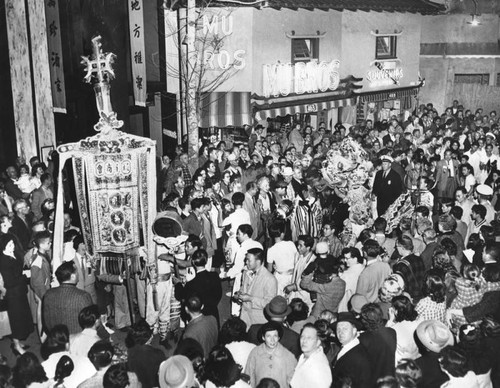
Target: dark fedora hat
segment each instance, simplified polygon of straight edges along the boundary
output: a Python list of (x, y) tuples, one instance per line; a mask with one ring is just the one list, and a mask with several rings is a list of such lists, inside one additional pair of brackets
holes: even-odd
[(276, 296), (266, 305), (264, 310), (269, 318), (283, 318), (287, 316), (291, 313), (291, 309), (288, 305), (286, 299), (282, 296)]
[(355, 316), (355, 315), (349, 312), (342, 312), (338, 314), (338, 318), (336, 322), (334, 322), (333, 326), (334, 330), (336, 330), (337, 324), (341, 322), (348, 322), (351, 324), (358, 330), (362, 329), (363, 325)]

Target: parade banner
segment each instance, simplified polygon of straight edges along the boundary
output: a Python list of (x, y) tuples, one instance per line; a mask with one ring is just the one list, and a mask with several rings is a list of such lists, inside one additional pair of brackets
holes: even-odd
[(135, 105), (145, 107), (146, 105), (146, 77), (145, 52), (144, 29), (143, 0), (128, 0), (129, 12), (129, 25), (131, 52), (132, 77), (133, 81)]
[(10, 67), (13, 107), (16, 136), (17, 139), (21, 139), (24, 141), (17, 141), (17, 152), (20, 157), (26, 161), (32, 156), (37, 154), (37, 149), (35, 131), (35, 123), (33, 109), (32, 89), (30, 63), (28, 37), (28, 29), (26, 21), (25, 1), (9, 0), (5, 0), (8, 45), (9, 49), (8, 51)]
[(129, 153), (92, 155), (85, 156), (85, 163), (87, 180), (89, 212), (91, 216), (92, 230), (92, 237), (95, 251), (119, 253), (139, 246), (139, 221), (140, 217), (138, 187), (139, 182), (138, 165), (138, 154), (134, 152)]
[(59, 113), (66, 113), (66, 103), (65, 86), (62, 49), (61, 36), (61, 30), (59, 14), (59, 0), (45, 0), (45, 10), (47, 29), (48, 55), (50, 66), (51, 85), (52, 93), (53, 111)]

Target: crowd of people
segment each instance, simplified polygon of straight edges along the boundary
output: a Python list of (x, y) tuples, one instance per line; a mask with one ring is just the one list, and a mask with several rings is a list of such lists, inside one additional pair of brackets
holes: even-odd
[[(469, 111), (456, 101), (440, 115), (432, 104), (422, 105), (402, 120), (365, 121), (355, 126), (283, 124), (277, 131), (258, 125), (249, 129), (249, 142), (229, 145), (215, 138), (204, 139), (196, 169), (181, 145), (174, 155), (164, 155), (158, 166), (159, 215), (180, 223), (182, 235), (154, 238), (158, 248), (156, 274), (129, 271), (110, 276), (90, 255), (70, 210), (64, 215), (65, 246), (63, 262), (57, 269), (51, 266), (51, 246), (54, 216), (54, 167), (32, 159), (29, 166), (20, 163), (8, 167), (0, 185), (0, 336), (10, 336), (17, 363), (11, 368), (0, 360), (1, 386), (131, 387), (279, 387), (283, 388), (336, 387), (500, 387), (500, 226), (498, 122), (496, 112)], [(22, 342), (36, 329), (42, 343), (40, 361)], [(219, 311), (224, 289), (229, 289), (231, 317), (222, 316)], [(110, 340), (113, 330), (126, 331), (125, 350)], [(155, 334), (159, 334), (160, 346), (151, 344)], [(132, 325), (130, 310), (140, 318)], [(136, 305), (128, 306), (127, 292)]]

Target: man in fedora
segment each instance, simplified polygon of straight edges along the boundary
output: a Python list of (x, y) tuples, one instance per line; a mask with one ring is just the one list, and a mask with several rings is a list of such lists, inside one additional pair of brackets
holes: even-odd
[(427, 320), (420, 323), (416, 330), (416, 335), (419, 341), (420, 349), (422, 356), (416, 359), (415, 361), (422, 371), (422, 379), (419, 386), (426, 387), (439, 387), (448, 380), (447, 376), (441, 369), (439, 362), (439, 353), (447, 346), (453, 345), (454, 341), (453, 336), (447, 326), (440, 322), (435, 320)]
[(160, 388), (188, 388), (197, 387), (194, 369), (191, 361), (185, 355), (174, 355), (165, 360), (160, 366), (158, 374)]
[[(264, 307), (264, 314), (268, 321), (278, 322), (283, 328), (283, 334), (280, 340), (281, 344), (298, 358), (301, 352), (299, 344), (299, 335), (285, 325), (285, 319), (290, 314), (291, 310), (287, 303), (286, 299), (282, 296), (276, 296)], [(258, 345), (262, 342), (260, 332), (263, 324), (255, 324), (249, 327), (248, 334), (249, 341), (257, 345)]]
[(361, 388), (370, 387), (376, 382), (373, 380), (371, 363), (366, 349), (362, 346), (358, 338), (358, 333), (362, 326), (360, 321), (355, 318), (353, 314), (348, 313), (339, 313), (338, 319), (335, 325), (336, 334), (341, 346), (340, 350), (332, 364), (332, 377), (334, 382), (347, 378), (351, 379), (353, 387)]

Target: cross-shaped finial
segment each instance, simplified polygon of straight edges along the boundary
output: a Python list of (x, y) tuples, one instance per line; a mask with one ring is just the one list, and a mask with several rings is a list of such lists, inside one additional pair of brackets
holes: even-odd
[(91, 59), (82, 56), (82, 64), (86, 65), (85, 71), (87, 72), (84, 79), (87, 83), (90, 83), (93, 75), (95, 75), (99, 83), (101, 83), (113, 79), (115, 75), (111, 65), (114, 62), (115, 56), (113, 53), (102, 53), (101, 36), (97, 36), (92, 39), (93, 47), (93, 54)]

